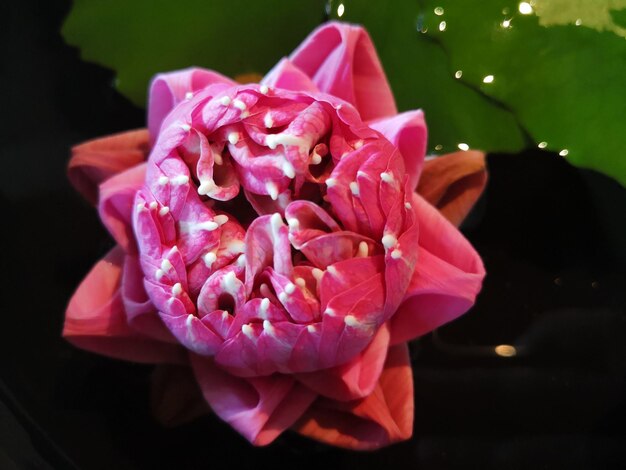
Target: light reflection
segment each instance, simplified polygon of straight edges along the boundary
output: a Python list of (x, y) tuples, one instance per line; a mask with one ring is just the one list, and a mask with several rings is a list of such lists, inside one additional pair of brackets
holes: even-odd
[(464, 151), (468, 151), (469, 149), (469, 145), (466, 143), (460, 143), (457, 146), (460, 150)]
[(519, 12), (524, 15), (528, 15), (532, 13), (533, 13), (533, 8), (531, 4), (527, 2), (521, 2), (518, 7)]
[(440, 16), (444, 14), (444, 9), (441, 7), (437, 7), (434, 9), (434, 13), (438, 16)]
[(483, 78), (483, 83), (489, 84), (494, 82), (494, 76), (492, 75), (488, 75)]
[(345, 11), (345, 7), (343, 3), (340, 3), (337, 9), (337, 13), (338, 17), (342, 17)]
[(569, 152), (568, 149), (564, 149), (559, 152), (559, 155), (563, 157), (567, 156)]
[(546, 143), (548, 142), (543, 141), (538, 144), (538, 148), (542, 149), (546, 148), (548, 144)]
[(461, 78), (463, 73), (462, 70), (457, 70), (454, 75), (456, 79), (460, 79)]
[(515, 347), (511, 345), (503, 344), (504, 345), (500, 345), (496, 346), (494, 350), (497, 355), (503, 357), (513, 357), (517, 355), (517, 351)]
[(439, 25), (439, 31), (445, 31), (446, 27), (446, 23), (445, 21), (441, 21)]

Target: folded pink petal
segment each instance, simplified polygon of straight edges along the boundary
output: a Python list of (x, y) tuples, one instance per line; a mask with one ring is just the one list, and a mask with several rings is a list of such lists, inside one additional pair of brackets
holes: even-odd
[(149, 363), (181, 363), (185, 361), (185, 356), (180, 346), (157, 341), (142, 335), (130, 328), (127, 322), (120, 291), (120, 283), (125, 252), (117, 245), (105, 258), (97, 263), (80, 285), (70, 301), (66, 311), (63, 335), (69, 342), (83, 349), (112, 357), (131, 361)]
[(127, 252), (136, 252), (135, 240), (132, 225), (132, 214), (136, 192), (141, 188), (145, 180), (146, 164), (144, 163), (119, 173), (105, 181), (100, 187), (100, 194), (98, 206), (99, 214), (102, 222), (119, 245)]
[(485, 272), (481, 259), (474, 249), (458, 230), (433, 207), (420, 196), (415, 193), (412, 203), (420, 227), (417, 265), (403, 301), (391, 320), (391, 344), (397, 344), (418, 337), (456, 318), (467, 311), (473, 304), (476, 296), (481, 288)]
[(357, 108), (363, 120), (371, 120), (393, 115), (397, 113), (394, 98), (373, 44), (366, 30), (359, 26), (336, 22), (328, 22), (312, 32), (290, 57), (292, 63), (308, 75), (319, 90), (349, 102)]
[(179, 103), (187, 98), (187, 94), (196, 92), (211, 84), (220, 83), (231, 85), (236, 84), (232, 80), (218, 73), (212, 71), (199, 68), (189, 68), (184, 70), (156, 75), (151, 82), (148, 103), (148, 127), (151, 141), (154, 142), (158, 133), (162, 122), (166, 115)]
[(427, 138), (427, 130), (424, 118), (424, 114), (420, 109), (399, 114), (391, 117), (385, 118), (369, 123), (370, 127), (380, 132), (392, 143), (398, 148), (404, 160), (406, 171), (409, 176), (409, 187), (412, 192), (416, 189), (421, 172), (426, 150)]
[(72, 148), (72, 156), (68, 165), (68, 177), (74, 188), (78, 191), (90, 202), (95, 205), (98, 200), (98, 186), (112, 176), (124, 170), (132, 167), (146, 160), (149, 150), (149, 138), (147, 129), (128, 131), (88, 141)]
[(372, 393), (378, 382), (386, 359), (390, 336), (389, 327), (385, 324), (380, 328), (370, 344), (357, 356), (348, 363), (328, 369), (307, 373), (297, 374), (296, 378), (309, 388), (324, 397), (340, 401), (347, 401), (362, 398)]
[(456, 226), (460, 225), (484, 190), (488, 179), (484, 153), (479, 151), (463, 151), (441, 156), (427, 161), (424, 165), (423, 170), (417, 190), (426, 200), (439, 209), (442, 214)]
[(277, 375), (266, 377), (245, 379), (232, 376), (215, 365), (212, 360), (191, 354), (190, 359), (197, 380), (207, 401), (213, 410), (220, 418), (228, 423), (254, 445), (262, 446), (270, 443), (281, 433), (296, 421), (314, 401), (316, 394), (287, 376)]
[(304, 91), (315, 92), (319, 91), (317, 87), (313, 82), (310, 77), (296, 66), (288, 59), (284, 58), (262, 79), (261, 84), (274, 88), (279, 88), (296, 91)]
[(339, 402), (323, 398), (319, 398), (293, 427), (300, 434), (329, 444), (354, 450), (372, 450), (411, 438), (413, 421), (413, 383), (407, 345), (403, 344), (390, 348), (384, 368), (379, 381), (371, 394), (362, 399), (346, 402)]

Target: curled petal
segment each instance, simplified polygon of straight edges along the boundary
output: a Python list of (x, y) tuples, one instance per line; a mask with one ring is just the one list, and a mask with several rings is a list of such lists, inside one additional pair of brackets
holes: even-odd
[(406, 170), (409, 177), (409, 186), (411, 191), (414, 191), (417, 186), (425, 156), (427, 139), (427, 130), (424, 118), (424, 113), (420, 110), (416, 110), (407, 112), (391, 117), (378, 120), (369, 124), (372, 128), (380, 132), (392, 143), (398, 148), (404, 160)]
[(220, 232), (219, 247), (207, 247), (207, 252), (190, 265), (188, 269), (188, 280), (190, 292), (194, 295), (198, 294), (208, 277), (217, 270), (232, 262), (235, 258), (239, 258), (243, 252), (245, 231), (233, 218), (229, 218), (229, 220), (220, 227)]
[[(333, 297), (324, 311), (319, 351), (319, 360), (322, 368), (344, 363), (352, 359), (364, 349), (371, 341), (380, 325), (381, 318), (384, 302), (384, 286), (381, 273)], [(324, 275), (324, 279), (329, 275), (328, 271)]]
[(191, 354), (191, 363), (197, 380), (207, 401), (215, 413), (234, 428), (254, 445), (262, 446), (271, 443), (278, 435), (291, 426), (299, 418), (315, 399), (316, 394), (289, 377), (278, 375), (260, 378), (246, 379), (235, 377), (215, 366), (211, 360)]
[(400, 343), (427, 333), (466, 312), (473, 304), (476, 296), (480, 290), (485, 273), (481, 259), (472, 246), (454, 226), (449, 222), (433, 207), (415, 193), (412, 203), (420, 228), (416, 267), (403, 301), (391, 320), (392, 344)]
[[(397, 205), (401, 207), (393, 212), (405, 211), (404, 218), (405, 229), (398, 238), (395, 246), (389, 248), (386, 253), (385, 280), (386, 289), (385, 310), (385, 319), (389, 318), (396, 311), (402, 300), (408, 286), (418, 260), (418, 254), (416, 248), (418, 246), (419, 232), (420, 226), (415, 220), (413, 212), (409, 209), (398, 199)], [(390, 217), (385, 230), (389, 229), (389, 222), (393, 222), (393, 217)]]
[(300, 249), (302, 245), (311, 239), (327, 233), (339, 231), (340, 227), (334, 219), (322, 208), (318, 205), (310, 201), (302, 200), (292, 202), (288, 205), (285, 211), (285, 215), (289, 228), (290, 239), (296, 249)]
[(179, 346), (158, 341), (142, 335), (128, 326), (120, 292), (120, 285), (124, 254), (122, 249), (118, 246), (108, 253), (104, 259), (98, 262), (80, 285), (70, 301), (66, 312), (63, 336), (73, 344), (83, 349), (116, 358), (145, 363), (184, 363), (185, 357)]
[(322, 310), (325, 310), (328, 303), (331, 299), (372, 278), (382, 271), (384, 267), (383, 257), (379, 255), (374, 256), (362, 257), (354, 257), (334, 264), (332, 268), (324, 273), (320, 280), (319, 292), (320, 296)]
[(88, 141), (72, 148), (72, 157), (68, 166), (68, 177), (74, 188), (78, 191), (90, 202), (95, 205), (98, 200), (98, 186), (112, 176), (145, 161), (149, 152), (149, 143), (148, 132), (145, 128), (121, 133)]
[(358, 400), (343, 402), (319, 398), (292, 428), (301, 434), (332, 445), (355, 450), (372, 450), (401, 441), (409, 439), (412, 435), (413, 419), (413, 389), (412, 376), (407, 346), (404, 344), (390, 347), (382, 374), (373, 392), (366, 397)]
[(290, 277), (292, 272), (291, 247), (288, 237), (288, 230), (279, 213), (268, 216), (262, 216), (254, 220), (248, 229), (245, 237), (246, 267), (246, 288), (249, 293), (252, 288), (252, 281), (265, 267), (272, 266), (277, 273)]
[(290, 58), (293, 64), (308, 74), (320, 90), (349, 102), (357, 108), (363, 120), (375, 119), (396, 114), (395, 101), (373, 44), (368, 34), (362, 27), (336, 22), (330, 22), (316, 29), (293, 53)]
[(199, 313), (202, 316), (220, 308), (221, 304), (227, 303), (232, 305), (233, 312), (237, 314), (242, 307), (246, 300), (244, 284), (238, 279), (237, 274), (242, 269), (238, 267), (224, 267), (211, 275), (204, 284), (198, 296), (197, 302)]
[(431, 159), (425, 162), (424, 167), (417, 190), (426, 200), (439, 209), (446, 218), (456, 226), (460, 225), (484, 190), (488, 179), (484, 153), (477, 151), (461, 151)]
[(148, 110), (148, 125), (151, 141), (155, 140), (162, 122), (165, 117), (177, 104), (186, 99), (187, 93), (192, 93), (209, 85), (217, 83), (222, 83), (234, 86), (235, 82), (215, 72), (199, 68), (189, 68), (179, 71), (156, 75), (151, 82), (149, 95)]
[(320, 268), (325, 268), (330, 265), (345, 260), (354, 258), (358, 250), (361, 243), (365, 243), (369, 246), (374, 246), (374, 242), (370, 239), (353, 232), (345, 231), (340, 231), (318, 236), (297, 247), (312, 264)]

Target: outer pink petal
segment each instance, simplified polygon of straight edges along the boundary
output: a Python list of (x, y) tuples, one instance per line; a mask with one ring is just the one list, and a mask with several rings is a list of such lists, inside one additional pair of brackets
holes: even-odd
[(149, 95), (148, 110), (148, 125), (151, 141), (154, 142), (158, 133), (162, 122), (165, 117), (175, 106), (186, 98), (186, 94), (190, 92), (192, 93), (214, 83), (223, 83), (231, 85), (237, 85), (233, 81), (215, 72), (199, 68), (189, 68), (183, 70), (156, 75), (151, 82)]
[(390, 349), (379, 381), (372, 393), (363, 399), (346, 402), (339, 402), (326, 399), (319, 399), (292, 428), (304, 435), (326, 443), (355, 450), (372, 450), (411, 438), (413, 422), (413, 389), (412, 376), (407, 345), (401, 344)]
[(373, 44), (366, 30), (359, 26), (336, 22), (330, 22), (313, 31), (293, 53), (290, 58), (293, 63), (311, 77), (313, 82), (322, 91), (348, 101), (356, 107), (364, 121), (395, 115), (397, 111), (392, 93)]
[(179, 346), (153, 340), (139, 334), (128, 326), (120, 292), (120, 283), (124, 258), (123, 250), (117, 245), (103, 260), (98, 262), (77, 289), (67, 308), (63, 332), (63, 336), (74, 345), (87, 350), (116, 358), (145, 363), (180, 363), (185, 361), (185, 356)]
[(146, 163), (136, 166), (116, 175), (109, 179), (100, 186), (100, 195), (98, 207), (100, 218), (105, 226), (117, 242), (127, 252), (135, 250), (135, 240), (132, 227), (132, 211), (134, 204), (134, 199), (137, 192), (142, 186), (145, 179)]
[(253, 444), (260, 446), (269, 444), (300, 417), (315, 399), (316, 394), (287, 376), (275, 375), (268, 377), (245, 379), (233, 376), (214, 365), (212, 360), (191, 354), (191, 363), (205, 398), (218, 416), (229, 424)]
[(426, 150), (427, 138), (427, 130), (424, 118), (424, 113), (420, 110), (416, 110), (403, 113), (396, 116), (386, 118), (369, 123), (370, 127), (380, 132), (391, 142), (398, 148), (404, 160), (406, 170), (409, 177), (409, 190), (414, 191), (417, 185), (422, 169)]
[(88, 141), (72, 148), (72, 156), (68, 165), (68, 177), (73, 186), (92, 204), (96, 204), (98, 199), (98, 186), (110, 177), (126, 169), (134, 166), (146, 160), (149, 150), (149, 138), (147, 129), (140, 129), (121, 133)]
[(351, 361), (346, 364), (328, 369), (308, 373), (298, 374), (297, 379), (311, 389), (325, 397), (341, 401), (347, 401), (362, 398), (372, 393), (380, 377), (386, 357), (389, 344), (390, 335), (388, 326), (384, 324), (380, 329), (367, 348)]
[(476, 296), (481, 288), (485, 272), (481, 259), (472, 246), (455, 227), (419, 195), (415, 194), (412, 203), (420, 229), (417, 265), (403, 302), (391, 320), (391, 343), (395, 344), (409, 340), (429, 332), (466, 312), (473, 304)]
[(286, 89), (294, 91), (301, 91), (318, 92), (318, 89), (309, 76), (292, 63), (289, 59), (284, 58), (264, 77), (261, 83), (270, 87)]
[(417, 190), (425, 199), (439, 209), (443, 215), (455, 225), (460, 225), (484, 190), (488, 178), (484, 153), (479, 151), (464, 151), (440, 156), (425, 162)]

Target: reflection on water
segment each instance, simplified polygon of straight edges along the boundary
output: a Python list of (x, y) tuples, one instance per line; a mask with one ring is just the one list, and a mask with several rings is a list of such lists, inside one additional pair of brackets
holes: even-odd
[(532, 13), (533, 13), (533, 8), (531, 4), (527, 2), (521, 2), (518, 7), (519, 12), (524, 15), (528, 15)]
[(517, 355), (517, 350), (514, 346), (506, 344), (501, 344), (503, 345), (499, 345), (494, 348), (494, 352), (499, 356), (504, 357), (513, 357)]
[(337, 15), (340, 19), (342, 17), (345, 11), (345, 7), (343, 3), (340, 3), (337, 9)]

